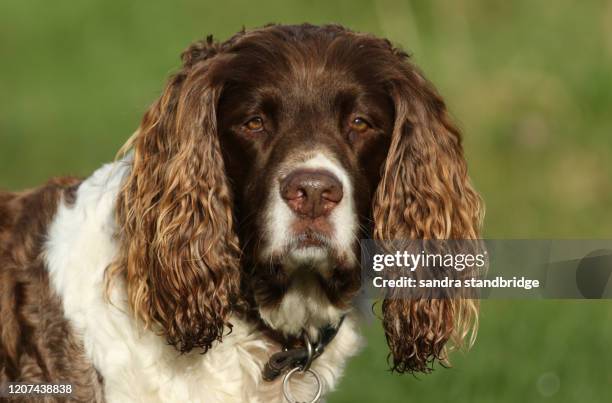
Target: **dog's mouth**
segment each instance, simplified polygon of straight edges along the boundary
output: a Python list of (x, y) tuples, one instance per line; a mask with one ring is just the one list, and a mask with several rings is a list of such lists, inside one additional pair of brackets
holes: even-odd
[(330, 247), (330, 241), (328, 237), (324, 234), (312, 229), (308, 228), (300, 233), (296, 234), (294, 244), (289, 246), (291, 249), (314, 248), (326, 248)]
[(293, 233), (287, 240), (283, 248), (278, 251), (268, 258), (268, 262), (284, 267), (286, 271), (292, 272), (297, 269), (309, 268), (319, 272), (325, 271), (336, 264), (335, 260), (337, 255), (331, 238), (325, 234), (315, 230), (308, 228), (297, 233)]

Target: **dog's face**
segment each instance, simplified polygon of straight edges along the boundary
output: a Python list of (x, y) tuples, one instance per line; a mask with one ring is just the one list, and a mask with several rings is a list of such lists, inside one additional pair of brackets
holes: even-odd
[[(251, 307), (269, 327), (288, 335), (298, 335), (304, 330), (315, 334), (319, 327), (340, 322), (359, 286), (359, 239), (478, 238), (481, 201), (469, 183), (458, 130), (450, 123), (443, 100), (407, 57), (387, 41), (334, 26), (272, 26), (238, 34), (224, 43), (213, 43), (211, 39), (194, 44), (183, 55), (183, 69), (172, 77), (160, 99), (150, 108), (133, 140), (132, 170), (119, 197), (118, 219), (122, 226), (121, 253), (112, 272), (125, 273), (131, 306), (137, 317), (154, 326), (180, 351), (210, 347), (215, 340), (220, 340), (233, 314)], [(433, 359), (444, 359), (444, 344), (450, 339), (461, 342), (475, 317), (476, 305), (466, 300), (404, 300), (388, 294), (382, 305), (384, 328), (393, 359), (392, 368), (398, 371), (427, 371)]]
[[(298, 283), (312, 280), (308, 287), (318, 287), (325, 293), (328, 301), (342, 309), (348, 307), (349, 295), (359, 287), (358, 239), (371, 236), (371, 205), (374, 192), (380, 180), (382, 164), (388, 151), (394, 124), (394, 106), (390, 95), (376, 78), (378, 70), (363, 64), (364, 52), (348, 42), (333, 44), (312, 36), (290, 50), (281, 43), (269, 45), (256, 40), (250, 41), (223, 70), (223, 77), (217, 78), (224, 83), (217, 110), (220, 144), (234, 196), (235, 214), (247, 268), (251, 269), (259, 307), (278, 305), (291, 287), (301, 287)], [(293, 326), (283, 330), (300, 331), (299, 318)], [(313, 325), (322, 326), (331, 318), (324, 317)], [(308, 298), (304, 289), (301, 298)]]

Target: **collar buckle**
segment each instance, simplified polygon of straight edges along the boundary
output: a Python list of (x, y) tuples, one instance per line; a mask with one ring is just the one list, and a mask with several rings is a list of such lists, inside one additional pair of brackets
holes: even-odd
[(316, 345), (312, 343), (306, 331), (302, 331), (304, 346), (290, 349), (286, 348), (272, 355), (264, 367), (262, 375), (264, 380), (268, 382), (273, 381), (286, 372), (292, 370), (297, 369), (301, 372), (309, 371), (314, 360), (321, 356), (329, 343), (333, 340), (344, 320), (343, 316), (337, 327), (327, 326), (319, 330), (319, 340)]

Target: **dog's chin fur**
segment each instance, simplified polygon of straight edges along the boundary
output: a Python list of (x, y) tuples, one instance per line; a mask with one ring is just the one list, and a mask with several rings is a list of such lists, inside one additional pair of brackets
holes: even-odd
[(291, 250), (283, 260), (283, 267), (287, 274), (291, 276), (300, 271), (312, 271), (320, 274), (324, 276), (331, 270), (334, 261), (330, 255), (330, 251), (323, 247), (313, 246), (298, 248)]
[(298, 250), (288, 255), (286, 265), (284, 269), (289, 277), (289, 287), (278, 303), (273, 305), (259, 305), (260, 316), (269, 327), (287, 336), (298, 336), (305, 331), (312, 340), (316, 340), (320, 329), (329, 325), (336, 326), (347, 311), (339, 308), (330, 302), (323, 289), (320, 282), (327, 272), (331, 270), (329, 263), (330, 259), (325, 252), (314, 248), (307, 248)]

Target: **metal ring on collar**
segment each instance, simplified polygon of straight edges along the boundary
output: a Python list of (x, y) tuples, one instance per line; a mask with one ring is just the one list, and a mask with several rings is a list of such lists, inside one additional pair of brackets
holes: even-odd
[(307, 350), (307, 355), (306, 360), (302, 366), (300, 366), (300, 371), (303, 372), (308, 371), (314, 359), (314, 354), (313, 347), (307, 332), (305, 330), (303, 334), (304, 336), (304, 340), (305, 346)]
[[(283, 392), (284, 396), (289, 403), (316, 403), (320, 399), (322, 392), (322, 382), (318, 373), (312, 369), (303, 370), (299, 367), (295, 367), (290, 371), (286, 374), (283, 380)], [(300, 402), (296, 400), (292, 394), (289, 389), (289, 382), (292, 376), (298, 371), (300, 372), (312, 374), (315, 379), (317, 387), (316, 393), (312, 400), (308, 402)]]

